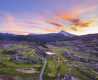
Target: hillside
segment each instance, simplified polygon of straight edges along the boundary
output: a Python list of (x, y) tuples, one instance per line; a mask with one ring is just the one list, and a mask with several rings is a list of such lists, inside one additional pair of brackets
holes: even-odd
[[(3, 75), (12, 76), (16, 79), (14, 76), (17, 75), (17, 77), (21, 80), (23, 79), (23, 76), (26, 76), (26, 80), (30, 80), (34, 79), (35, 80), (39, 80), (39, 78), (42, 68), (44, 64), (44, 59), (48, 60), (47, 61), (43, 77), (44, 80), (97, 80), (98, 78), (98, 38), (97, 34), (92, 34), (80, 36), (66, 36), (59, 33), (61, 35), (58, 35), (54, 33), (55, 34), (39, 35), (29, 35), (25, 36), (21, 35), (5, 34), (0, 35), (0, 74)], [(17, 69), (26, 68), (27, 70), (32, 68), (33, 67), (37, 72), (38, 73), (26, 74), (28, 73), (17, 72)], [(46, 51), (55, 53), (57, 54), (50, 55), (45, 53), (48, 52)], [(45, 42), (42, 41), (45, 40)], [(58, 39), (59, 38), (61, 39)], [(39, 41), (36, 41), (37, 40)], [(32, 75), (34, 76), (31, 76)]]

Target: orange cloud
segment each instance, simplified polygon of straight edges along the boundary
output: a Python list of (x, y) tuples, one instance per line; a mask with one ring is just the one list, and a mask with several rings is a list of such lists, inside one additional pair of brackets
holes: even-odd
[(96, 10), (96, 6), (94, 2), (93, 5), (91, 2), (90, 6), (88, 5), (78, 5), (74, 7), (70, 10), (66, 11), (62, 10), (63, 11), (57, 11), (59, 12), (55, 15), (57, 16), (55, 16), (47, 22), (53, 25), (57, 27), (55, 28), (60, 30), (63, 29), (66, 31), (65, 27), (64, 29), (64, 23), (63, 25), (58, 23), (57, 21), (60, 20), (64, 20), (66, 23), (66, 21), (70, 22), (71, 26), (70, 28), (75, 31), (79, 30), (80, 32), (81, 30), (81, 29), (85, 28), (89, 28), (89, 26), (95, 21), (91, 20), (82, 20), (81, 21), (80, 16), (85, 16), (85, 14), (92, 12), (94, 12)]
[(56, 15), (53, 19), (57, 20), (55, 19), (59, 20), (57, 19), (62, 19), (67, 21), (79, 19), (80, 16), (84, 16), (86, 13), (90, 13), (96, 11), (97, 8), (97, 4), (95, 3), (89, 3), (91, 4), (87, 3), (89, 4), (82, 4), (76, 5), (72, 8), (66, 11), (64, 10), (59, 10), (56, 14)]
[[(45, 33), (52, 32), (57, 32), (61, 30), (72, 32), (75, 31), (75, 32), (80, 31), (85, 29), (83, 28), (89, 28), (90, 24), (92, 24), (93, 21), (91, 20), (82, 20), (81, 21), (80, 16), (84, 16), (86, 14), (84, 13), (92, 12), (96, 9), (96, 5), (92, 5), (88, 6), (88, 5), (86, 6), (82, 5), (78, 5), (76, 6), (71, 9), (67, 11), (61, 10), (63, 11), (59, 10), (61, 11), (57, 12), (55, 16), (53, 16), (53, 18), (47, 20), (47, 19), (48, 18), (44, 19), (46, 17), (40, 16), (40, 19), (42, 20), (37, 20), (39, 19), (35, 20), (35, 19), (33, 20), (29, 19), (29, 21), (25, 20), (27, 21), (23, 22), (25, 21), (17, 22), (15, 17), (13, 16), (7, 15), (5, 16), (3, 15), (5, 19), (5, 21), (4, 25), (5, 31), (14, 33), (14, 32), (18, 34), (27, 33), (25, 34), (30, 33), (36, 32), (38, 31), (40, 33), (47, 32)], [(61, 22), (61, 20), (66, 21), (67, 21), (71, 24), (68, 29), (64, 27), (66, 26)], [(0, 16), (2, 16), (1, 13)]]

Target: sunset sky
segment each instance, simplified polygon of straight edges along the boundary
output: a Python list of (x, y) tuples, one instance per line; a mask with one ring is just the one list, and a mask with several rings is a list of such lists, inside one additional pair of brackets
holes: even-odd
[(7, 33), (21, 34), (26, 35), (26, 34), (35, 33), (39, 34), (48, 33), (58, 32), (62, 30), (64, 31), (78, 35), (90, 34), (97, 33), (98, 33), (98, 0), (0, 0), (0, 32)]

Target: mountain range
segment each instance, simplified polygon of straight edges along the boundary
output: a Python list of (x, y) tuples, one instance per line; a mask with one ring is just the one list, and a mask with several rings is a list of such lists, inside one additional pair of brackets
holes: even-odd
[(33, 42), (31, 41), (38, 42), (50, 42), (61, 41), (70, 40), (71, 38), (77, 36), (72, 34), (62, 31), (57, 33), (43, 34), (36, 34), (22, 35), (18, 35), (6, 33), (0, 33), (0, 40), (14, 41), (30, 41)]
[(87, 40), (98, 39), (98, 34), (91, 34), (79, 36), (77, 36), (73, 34), (68, 33), (63, 31), (57, 33), (43, 34), (36, 34), (22, 35), (18, 35), (6, 33), (0, 33), (0, 40), (9, 41), (21, 41), (34, 42), (40, 42), (45, 43), (50, 42), (63, 41), (77, 40)]

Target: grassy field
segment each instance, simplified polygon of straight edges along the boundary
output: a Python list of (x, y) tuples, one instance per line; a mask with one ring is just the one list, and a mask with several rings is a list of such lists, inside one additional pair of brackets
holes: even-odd
[[(30, 46), (26, 44), (11, 44), (13, 45), (8, 45), (10, 46), (0, 48), (0, 75), (8, 75), (17, 76), (15, 75), (23, 77), (24, 76), (30, 78), (31, 78), (30, 80), (34, 77), (37, 76), (35, 77), (39, 78), (40, 73), (41, 70), (43, 65), (43, 61), (41, 61), (40, 56), (37, 55), (35, 51), (35, 49), (34, 49)], [(78, 80), (92, 80), (94, 79), (92, 78), (97, 78), (93, 80), (95, 80), (98, 78), (98, 74), (96, 70), (95, 69), (88, 66), (87, 65), (88, 63), (77, 61), (74, 60), (65, 56), (64, 55), (65, 52), (71, 53), (72, 55), (79, 56), (89, 59), (88, 54), (85, 53), (81, 51), (78, 51), (74, 50), (74, 46), (67, 46), (65, 47), (54, 47), (50, 48), (52, 52), (56, 53), (56, 54), (52, 56), (47, 58), (47, 62), (48, 61), (45, 69), (44, 76), (44, 80), (56, 80), (56, 78), (57, 80), (59, 73), (61, 77), (63, 77), (68, 74), (69, 74), (78, 78), (80, 79)], [(10, 52), (16, 53), (18, 54), (22, 54), (22, 55), (31, 59), (35, 61), (37, 63), (32, 64), (30, 63), (23, 63), (13, 62), (15, 61), (11, 60), (11, 56)], [(39, 72), (38, 74), (34, 73), (36, 74), (29, 74), (21, 73), (16, 71), (17, 68), (32, 68), (32, 67), (37, 71)], [(91, 59), (94, 59), (92, 56)]]

